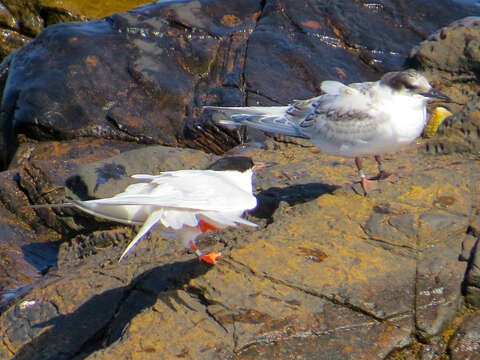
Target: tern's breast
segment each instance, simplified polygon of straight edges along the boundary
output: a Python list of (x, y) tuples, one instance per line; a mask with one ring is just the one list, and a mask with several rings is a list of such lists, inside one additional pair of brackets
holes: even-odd
[(410, 143), (420, 136), (426, 124), (427, 117), (426, 112), (426, 102), (424, 98), (419, 96), (410, 96), (408, 97), (404, 96), (397, 98), (392, 107), (395, 110), (391, 112), (391, 121), (393, 140), (395, 144), (402, 145), (408, 144)]

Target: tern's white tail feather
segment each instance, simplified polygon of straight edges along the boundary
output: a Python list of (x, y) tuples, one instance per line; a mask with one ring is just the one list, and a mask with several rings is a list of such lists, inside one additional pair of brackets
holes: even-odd
[(266, 107), (222, 107), (206, 106), (204, 109), (216, 111), (213, 117), (214, 121), (222, 125), (233, 126), (246, 125), (260, 130), (277, 134), (298, 137), (305, 137), (300, 128), (298, 123), (291, 120), (287, 117), (287, 110), (290, 108), (286, 106)]

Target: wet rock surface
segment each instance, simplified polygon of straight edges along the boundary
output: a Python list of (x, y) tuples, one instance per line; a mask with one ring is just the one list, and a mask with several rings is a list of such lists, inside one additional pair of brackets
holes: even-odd
[(449, 1), (436, 2), (434, 15), (428, 2), (415, 1), (413, 6), (391, 2), (375, 5), (350, 1), (341, 3), (308, 1), (299, 6), (294, 0), (268, 1), (249, 0), (232, 2), (169, 2), (152, 4), (129, 12), (114, 14), (102, 20), (80, 23), (58, 24), (47, 28), (32, 42), (22, 48), (3, 65), (2, 78), (6, 85), (3, 90), (1, 129), (3, 136), (4, 160), (7, 164), (18, 146), (14, 140), (19, 132), (37, 140), (69, 139), (81, 136), (106, 137), (123, 140), (174, 146), (187, 145), (220, 153), (238, 142), (238, 138), (207, 123), (200, 123), (200, 105), (209, 104), (236, 105), (281, 104), (318, 94), (321, 79), (337, 79), (348, 82), (375, 79), (383, 72), (400, 68), (407, 58), (410, 49), (440, 27), (468, 15), (480, 15), (480, 9), (472, 3), (457, 3), (453, 8)]
[[(377, 78), (380, 73), (401, 67), (413, 46), (460, 15), (480, 12), (474, 5), (437, 2), (434, 17), (427, 2), (414, 2), (415, 9), (388, 2), (379, 5), (354, 2), (329, 3), (278, 1), (229, 3), (212, 1), (156, 4), (87, 24), (64, 24), (46, 29), (36, 40), (3, 63), (4, 98), (2, 104), (2, 129), (6, 171), (0, 172), (0, 227), (7, 240), (0, 243), (0, 331), (0, 359), (113, 359), (124, 358), (273, 359), (308, 358), (456, 359), (477, 357), (478, 307), (480, 303), (480, 173), (478, 166), (478, 74), (475, 49), (465, 52), (469, 41), (477, 37), (477, 18), (463, 20), (434, 34), (412, 51), (409, 59), (457, 102), (452, 109), (455, 113), (431, 140), (422, 139), (399, 153), (384, 156), (386, 168), (398, 175), (397, 183), (379, 182), (380, 190), (363, 197), (352, 160), (323, 155), (304, 140), (223, 131), (204, 121), (198, 106), (205, 104), (276, 104), (318, 94), (320, 81), (326, 78), (352, 81)], [(94, 218), (71, 208), (30, 208), (31, 204), (57, 203), (71, 197), (84, 199), (109, 196), (124, 190), (131, 174), (206, 167), (228, 148), (226, 155), (243, 155), (276, 164), (254, 176), (255, 192), (260, 205), (245, 216), (260, 226), (256, 229), (241, 226), (203, 235), (197, 243), (202, 250), (221, 251), (223, 256), (213, 268), (200, 262), (175, 239), (163, 238), (159, 229), (153, 229), (120, 264), (116, 260), (137, 229)], [(432, 47), (440, 52), (448, 48), (453, 40), (458, 58), (447, 57), (453, 71), (433, 61)], [(375, 174), (374, 160), (365, 160), (367, 174)], [(231, 148), (235, 143), (250, 139), (250, 143)]]
[(1, 31), (0, 42), (0, 59), (4, 59), (7, 55), (30, 41), (43, 30), (47, 27), (54, 24), (59, 23), (75, 21), (87, 21), (87, 19), (91, 19), (103, 17), (115, 12), (124, 11), (148, 2), (140, 0), (102, 1), (101, 4), (95, 1), (87, 0), (76, 1), (66, 0), (61, 1), (37, 0), (3, 0), (0, 4), (0, 27)]

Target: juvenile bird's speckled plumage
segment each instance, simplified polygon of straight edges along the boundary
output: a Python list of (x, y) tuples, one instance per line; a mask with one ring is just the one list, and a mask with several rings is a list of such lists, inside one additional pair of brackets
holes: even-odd
[[(353, 83), (346, 85), (336, 81), (325, 81), (320, 85), (324, 94), (307, 100), (298, 100), (287, 106), (265, 107), (220, 107), (208, 106), (204, 108), (216, 111), (213, 119), (223, 125), (247, 125), (264, 131), (309, 139), (314, 145), (327, 154), (345, 157), (358, 157), (368, 155), (375, 155), (382, 173), (379, 154), (395, 151), (401, 147), (414, 141), (421, 133), (427, 121), (426, 106), (429, 97), (448, 98), (433, 89), (425, 77), (414, 71), (389, 72), (376, 82)], [(366, 180), (363, 170), (359, 168), (363, 184)], [(356, 163), (360, 167), (360, 159)]]

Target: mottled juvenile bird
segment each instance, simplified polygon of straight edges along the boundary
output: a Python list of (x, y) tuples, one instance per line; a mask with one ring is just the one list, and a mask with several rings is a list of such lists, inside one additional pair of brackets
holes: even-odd
[(385, 179), (391, 175), (382, 167), (380, 154), (395, 151), (405, 145), (409, 144), (419, 137), (427, 122), (426, 106), (429, 98), (438, 98), (449, 102), (448, 97), (433, 89), (425, 77), (416, 71), (387, 72), (378, 82), (353, 83), (346, 85), (336, 81), (323, 81), (321, 85), (323, 95), (305, 100), (298, 100), (287, 106), (259, 107), (226, 107), (206, 106), (205, 109), (217, 111), (212, 118), (220, 124), (228, 126), (245, 125), (268, 132), (309, 139), (312, 144), (327, 154), (345, 157), (354, 157), (361, 180), (361, 184), (365, 194), (367, 190), (376, 187), (367, 179), (362, 167), (360, 156), (375, 155), (379, 172), (375, 179)]

